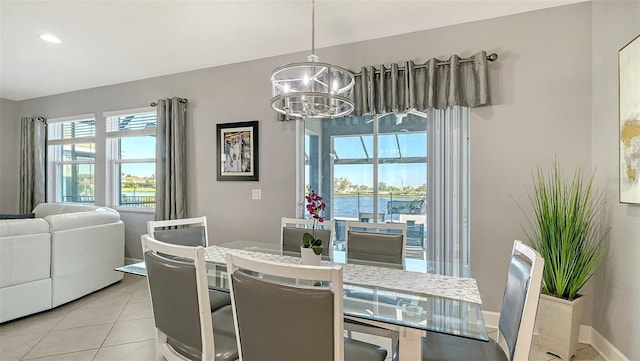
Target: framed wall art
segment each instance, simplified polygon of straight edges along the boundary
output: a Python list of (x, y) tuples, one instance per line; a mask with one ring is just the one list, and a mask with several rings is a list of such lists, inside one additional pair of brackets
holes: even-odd
[(640, 204), (640, 35), (639, 35), (618, 52), (619, 69), (619, 94), (620, 150), (620, 203), (627, 203)]
[(218, 152), (217, 163), (217, 181), (259, 181), (259, 150), (258, 121), (243, 122), (217, 124), (216, 129), (217, 148)]

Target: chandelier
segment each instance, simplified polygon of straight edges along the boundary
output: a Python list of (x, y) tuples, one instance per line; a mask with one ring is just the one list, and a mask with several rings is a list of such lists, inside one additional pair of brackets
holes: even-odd
[(301, 118), (330, 118), (348, 115), (354, 110), (354, 104), (352, 98), (352, 93), (355, 80), (353, 75), (349, 70), (331, 64), (318, 62), (318, 57), (315, 53), (315, 0), (312, 0), (312, 32), (311, 53), (305, 62), (292, 63), (276, 68), (271, 74), (272, 92), (271, 106), (274, 110), (284, 115)]

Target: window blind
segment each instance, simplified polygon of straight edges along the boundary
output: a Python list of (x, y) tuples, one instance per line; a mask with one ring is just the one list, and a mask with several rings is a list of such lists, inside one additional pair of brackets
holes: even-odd
[(91, 118), (77, 119), (56, 121), (55, 119), (49, 120), (48, 129), (48, 144), (55, 145), (80, 143), (95, 142), (95, 130), (96, 122), (95, 117)]
[(113, 138), (129, 136), (135, 136), (156, 135), (156, 111), (151, 112), (146, 112), (131, 114), (123, 114), (106, 116), (107, 132), (107, 138)]

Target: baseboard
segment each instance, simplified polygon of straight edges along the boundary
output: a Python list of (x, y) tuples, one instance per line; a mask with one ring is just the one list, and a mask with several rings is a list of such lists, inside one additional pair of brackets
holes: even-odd
[[(588, 344), (592, 346), (606, 361), (631, 361), (623, 354), (612, 344), (591, 326), (587, 325), (580, 325), (578, 340), (578, 342)], [(486, 311), (482, 310), (483, 316), (487, 328), (497, 329), (499, 321), (500, 312)], [(538, 335), (537, 327), (534, 327), (534, 335)]]
[(483, 310), (482, 312), (485, 323), (485, 326), (489, 328), (496, 329), (498, 328), (498, 325), (500, 314), (499, 312), (487, 311)]
[(591, 341), (590, 344), (605, 360), (610, 361), (631, 361), (623, 354), (612, 344), (597, 331), (590, 326), (585, 326), (590, 328)]
[(141, 259), (132, 258), (128, 257), (125, 257), (124, 261), (126, 266), (127, 265), (128, 265), (136, 263), (143, 262), (143, 260)]

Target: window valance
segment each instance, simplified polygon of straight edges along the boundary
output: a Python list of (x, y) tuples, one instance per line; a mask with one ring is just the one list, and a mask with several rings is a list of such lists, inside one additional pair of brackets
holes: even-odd
[(372, 66), (363, 67), (360, 73), (354, 74), (355, 78), (354, 100), (355, 108), (351, 116), (361, 116), (365, 114), (382, 114), (412, 109), (423, 111), (430, 108), (445, 109), (451, 106), (458, 105), (472, 108), (481, 106), (490, 105), (490, 96), (488, 76), (487, 56), (484, 50), (467, 59), (462, 59), (456, 55), (452, 55), (448, 61), (443, 61), (433, 58), (421, 65), (417, 65), (412, 61), (407, 61), (403, 64), (394, 63), (387, 67), (382, 65), (377, 69)]

